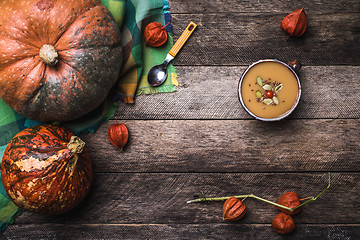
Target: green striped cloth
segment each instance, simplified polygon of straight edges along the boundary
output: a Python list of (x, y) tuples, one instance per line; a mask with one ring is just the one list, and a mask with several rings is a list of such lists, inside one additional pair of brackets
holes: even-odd
[[(55, 123), (69, 128), (77, 134), (85, 132), (93, 132), (103, 123), (113, 116), (116, 110), (116, 105), (115, 100), (121, 99), (127, 103), (133, 103), (135, 95), (176, 91), (177, 79), (176, 69), (170, 64), (168, 71), (168, 78), (164, 84), (156, 88), (150, 87), (147, 83), (146, 76), (148, 71), (154, 64), (158, 64), (164, 61), (167, 53), (173, 45), (171, 34), (169, 36), (169, 40), (165, 46), (158, 48), (152, 48), (145, 46), (142, 34), (143, 30), (148, 23), (155, 21), (162, 23), (164, 25), (169, 22), (171, 17), (167, 0), (101, 0), (111, 13), (121, 29), (123, 42), (124, 56), (123, 68), (118, 81), (115, 93), (107, 98), (104, 103), (92, 112), (79, 119), (69, 122), (64, 123), (58, 122)], [(25, 128), (43, 123), (30, 120), (18, 114), (0, 99), (0, 159), (2, 159), (6, 146), (13, 136)], [(23, 211), (15, 206), (7, 196), (2, 184), (0, 182), (0, 231), (4, 231), (9, 224), (13, 223), (16, 216), (20, 215)], [(172, 28), (170, 23), (165, 29), (170, 33)]]
[[(165, 59), (167, 52), (171, 49), (173, 42), (171, 35), (169, 33), (169, 40), (164, 46), (157, 48), (149, 47), (145, 45), (142, 33), (147, 24), (151, 22), (158, 22), (164, 25), (170, 21), (169, 5), (167, 0), (149, 0), (145, 1), (135, 0), (101, 0), (114, 16), (117, 22), (121, 28), (124, 50), (124, 63), (120, 78), (117, 84), (118, 87), (115, 93), (115, 99), (121, 99), (127, 103), (133, 103), (135, 95), (156, 93), (163, 92), (171, 92), (176, 91), (174, 86), (178, 84), (176, 70), (170, 63), (168, 70), (168, 77), (164, 84), (156, 88), (148, 86), (147, 79), (147, 73), (152, 66), (162, 63)], [(172, 27), (169, 24), (166, 29), (171, 34)], [(122, 10), (125, 4), (125, 15), (119, 14)]]

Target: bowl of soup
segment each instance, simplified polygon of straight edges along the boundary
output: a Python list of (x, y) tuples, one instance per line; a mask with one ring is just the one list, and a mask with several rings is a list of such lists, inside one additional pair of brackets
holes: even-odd
[(301, 96), (301, 87), (299, 78), (297, 72), (301, 67), (299, 62), (295, 60), (287, 64), (281, 61), (274, 59), (264, 59), (251, 64), (244, 72), (241, 77), (239, 82), (238, 93), (239, 99), (243, 107), (250, 115), (259, 120), (268, 121), (277, 121), (282, 119), (291, 114), (298, 104)]

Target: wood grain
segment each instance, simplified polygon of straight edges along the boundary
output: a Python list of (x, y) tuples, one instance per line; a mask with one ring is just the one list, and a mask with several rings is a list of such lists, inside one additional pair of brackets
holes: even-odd
[[(48, 223), (71, 224), (204, 224), (223, 223), (222, 216), (222, 202), (199, 203), (187, 204), (186, 201), (194, 198), (194, 196), (203, 193), (206, 197), (242, 195), (251, 193), (275, 202), (284, 193), (288, 191), (295, 191), (302, 198), (318, 195), (328, 184), (328, 173), (230, 173), (226, 174), (218, 173), (138, 173), (110, 174), (100, 173), (95, 175), (93, 188), (85, 201), (77, 208), (65, 215), (48, 217), (29, 213), (25, 213), (16, 219), (17, 224), (44, 224)], [(360, 188), (360, 173), (331, 173), (331, 188), (315, 201), (304, 206), (300, 214), (293, 216), (297, 224), (346, 224), (357, 223), (360, 218), (360, 202), (358, 196)], [(250, 198), (243, 201), (248, 209), (245, 218), (238, 224), (269, 224), (280, 211), (271, 205), (255, 199)]]
[(360, 34), (360, 29), (358, 24), (360, 20), (360, 13), (337, 13), (308, 15), (308, 27), (304, 35), (299, 38), (292, 38), (285, 42), (287, 34), (279, 27), (284, 15), (277, 13), (226, 13), (206, 14), (202, 13), (196, 14), (173, 14), (172, 19), (174, 26), (174, 39), (176, 40), (191, 20), (198, 24), (198, 27), (187, 42), (174, 61), (175, 65), (244, 65), (248, 65), (260, 59), (268, 58), (289, 59), (297, 58), (305, 65), (319, 66), (340, 65), (359, 65), (360, 46), (359, 42)]
[(346, 225), (319, 225), (297, 224), (294, 232), (288, 236), (277, 235), (272, 229), (270, 224), (253, 224), (231, 223), (227, 224), (223, 224), (128, 224), (93, 224), (79, 225), (57, 224), (41, 224), (11, 225), (0, 237), (8, 239), (75, 239), (79, 240), (98, 239), (196, 239), (235, 239), (233, 238), (246, 240), (253, 239), (286, 239), (290, 238), (296, 240), (321, 239), (356, 239), (360, 234), (360, 225), (356, 224)]
[[(179, 81), (180, 85), (177, 92), (169, 94), (164, 94), (142, 95), (137, 97), (135, 104), (126, 104), (121, 101), (114, 117), (116, 119), (253, 119), (242, 107), (238, 98), (238, 85), (241, 75), (246, 68), (242, 66), (215, 66), (211, 67), (205, 66), (178, 66)], [(360, 118), (360, 109), (358, 101), (356, 99), (360, 91), (360, 86), (358, 81), (360, 72), (360, 66), (303, 66), (299, 73), (302, 86), (302, 94), (300, 102), (297, 108), (290, 117), (298, 119), (321, 118)], [(290, 58), (285, 62), (290, 62)]]
[[(175, 41), (191, 20), (199, 24), (197, 29), (173, 62), (178, 71), (180, 85), (175, 93), (138, 96), (134, 105), (120, 103), (113, 119), (99, 128), (95, 133), (81, 135), (93, 159), (95, 173), (93, 186), (87, 198), (77, 207), (67, 214), (56, 216), (42, 216), (26, 212), (20, 216), (0, 235), (0, 239), (293, 239), (357, 239), (360, 234), (360, 158), (359, 143), (360, 110), (358, 102), (360, 65), (360, 2), (356, 0), (318, 1), (303, 0), (297, 1), (273, 0), (263, 1), (213, 0), (170, 0)], [(302, 96), (298, 107), (288, 119), (278, 122), (266, 123), (255, 120), (244, 111), (239, 102), (237, 94), (239, 77), (249, 64), (263, 58), (275, 58), (287, 62), (296, 58), (304, 65), (299, 74), (302, 85)], [(280, 212), (275, 207), (255, 199), (248, 198), (244, 202), (248, 210), (242, 222), (226, 223), (222, 220), (222, 202), (186, 204), (186, 201), (203, 194), (207, 197), (253, 194), (275, 202), (286, 191), (295, 191), (302, 197), (315, 196), (328, 185), (327, 174), (331, 172), (331, 188), (317, 200), (303, 207), (301, 213), (295, 216), (296, 231), (288, 236), (280, 236), (271, 229), (271, 220)], [(281, 20), (294, 9), (305, 7), (308, 18), (308, 29), (301, 38), (291, 38), (285, 43), (286, 35), (280, 27)], [(123, 122), (129, 127), (130, 140), (122, 153), (108, 142), (106, 134), (107, 128), (117, 122)]]
[(123, 152), (119, 152), (106, 138), (107, 127), (116, 122), (111, 121), (104, 125), (94, 134), (89, 134), (81, 137), (86, 143), (94, 162), (94, 170), (99, 172), (251, 172), (332, 171), (359, 171), (360, 163), (360, 153), (358, 149), (360, 138), (359, 134), (355, 134), (358, 130), (360, 119), (349, 120), (286, 120), (274, 123), (266, 123), (255, 120), (216, 120), (210, 121), (188, 120), (170, 120), (148, 121), (135, 120), (121, 121), (129, 127), (130, 139)]
[(193, 13), (191, 14), (216, 13), (251, 13), (255, 12), (260, 13), (281, 13), (286, 15), (297, 8), (304, 8), (308, 15), (339, 12), (337, 13), (350, 13), (359, 12), (360, 6), (360, 2), (356, 0), (321, 1), (302, 0), (294, 2), (285, 0), (251, 1), (225, 0), (214, 0), (210, 1), (196, 0), (170, 0), (170, 11), (174, 14), (186, 14)]

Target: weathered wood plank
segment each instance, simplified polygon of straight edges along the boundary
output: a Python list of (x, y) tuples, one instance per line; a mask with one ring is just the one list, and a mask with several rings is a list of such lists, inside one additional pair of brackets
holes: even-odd
[(359, 135), (360, 119), (350, 120), (285, 120), (281, 122), (271, 123), (254, 120), (215, 120), (211, 121), (185, 120), (174, 121), (170, 120), (152, 121), (131, 120), (123, 121), (127, 126), (130, 132), (130, 140), (122, 153), (107, 140), (106, 133), (108, 127), (116, 121), (111, 121), (101, 126), (95, 134), (89, 134), (82, 136), (94, 161), (95, 171), (100, 172), (259, 172), (326, 171), (330, 170), (341, 171), (359, 171), (360, 165)]
[(185, 13), (187, 14), (192, 13), (200, 14), (207, 13), (221, 13), (240, 12), (244, 13), (248, 12), (253, 13), (253, 12), (264, 13), (281, 13), (285, 14), (284, 16), (297, 8), (301, 8), (304, 7), (305, 11), (310, 15), (322, 13), (332, 13), (336, 12), (343, 13), (348, 13), (359, 12), (360, 6), (360, 2), (356, 0), (323, 1), (302, 0), (294, 2), (285, 0), (250, 1), (228, 0), (214, 0), (210, 1), (196, 0), (169, 0), (172, 14)]
[(173, 62), (177, 65), (247, 65), (257, 60), (267, 58), (290, 59), (297, 58), (306, 65), (326, 66), (333, 65), (359, 65), (360, 46), (359, 42), (360, 30), (358, 23), (360, 19), (360, 13), (313, 14), (308, 16), (309, 25), (304, 35), (300, 38), (292, 38), (285, 42), (287, 35), (280, 27), (280, 23), (284, 15), (276, 13), (246, 13), (186, 14), (173, 14), (174, 38), (177, 39), (186, 27), (190, 20), (196, 22), (199, 26)]
[[(136, 104), (126, 104), (119, 101), (119, 106), (114, 118), (119, 119), (253, 119), (242, 107), (239, 101), (237, 92), (239, 79), (246, 67), (236, 66), (231, 67), (225, 66), (220, 67), (188, 66), (178, 66), (179, 81), (180, 85), (177, 92), (164, 94), (143, 95), (136, 97)], [(359, 95), (360, 87), (358, 80), (360, 75), (360, 67), (356, 66), (318, 66), (314, 67), (308, 66), (303, 66), (299, 73), (302, 85), (302, 94), (300, 102), (297, 108), (289, 118), (360, 118), (360, 109), (359, 104), (355, 97)], [(289, 57), (286, 62), (291, 61)]]
[[(45, 224), (43, 225), (28, 224), (24, 225), (12, 225), (0, 236), (10, 240), (15, 239), (74, 239), (78, 240), (99, 239), (191, 239), (243, 239), (247, 240), (252, 239), (284, 239), (284, 236), (279, 235), (272, 230), (270, 224), (252, 224), (230, 223), (228, 224), (158, 224), (114, 224), (108, 225), (104, 224), (86, 225)], [(360, 234), (360, 224), (342, 225), (318, 225), (298, 224), (294, 232), (290, 235), (286, 237), (295, 240), (321, 239), (325, 240), (342, 239), (356, 239)]]
[[(295, 216), (296, 231), (286, 238), (297, 239), (356, 239), (360, 234), (360, 202), (358, 196), (360, 188), (360, 177), (359, 124), (360, 112), (356, 99), (359, 92), (360, 54), (359, 1), (302, 1), (294, 3), (287, 1), (234, 1), (170, 0), (176, 40), (191, 19), (200, 25), (173, 63), (178, 66), (180, 85), (177, 93), (137, 97), (135, 105), (120, 105), (115, 118), (126, 123), (130, 131), (130, 140), (124, 152), (119, 152), (107, 141), (106, 128), (115, 121), (105, 124), (96, 133), (83, 136), (94, 162), (95, 175), (93, 188), (84, 202), (70, 213), (59, 216), (49, 217), (26, 213), (20, 216), (0, 237), (10, 239), (206, 239), (285, 239), (271, 230), (270, 222), (280, 210), (254, 199), (247, 199), (245, 203), (248, 209), (246, 217), (239, 223), (223, 223), (222, 218), (222, 202), (186, 205), (185, 201), (202, 192), (207, 196), (225, 196), (250, 193), (275, 201), (286, 191), (294, 191), (305, 197), (318, 194), (327, 184), (327, 171), (333, 171), (331, 188), (315, 202), (308, 204), (299, 215)], [(286, 61), (297, 58), (305, 65), (300, 74), (303, 86), (303, 95), (299, 106), (290, 119), (276, 123), (265, 123), (253, 120), (241, 107), (238, 101), (236, 89), (240, 75), (247, 65), (257, 60), (272, 57)], [(309, 27), (304, 37), (283, 42), (287, 35), (278, 27), (283, 17), (296, 8), (305, 7), (308, 15)]]
[[(317, 195), (328, 185), (328, 173), (322, 173), (288, 173), (284, 174), (266, 173), (237, 173), (231, 174), (211, 173), (207, 174), (191, 173), (153, 173), (95, 174), (93, 187), (86, 200), (77, 208), (65, 215), (49, 217), (26, 213), (16, 219), (16, 224), (40, 224), (44, 223), (73, 224), (197, 224), (222, 223), (222, 202), (200, 203), (186, 204), (186, 201), (192, 199), (194, 195), (204, 193), (207, 197), (226, 196), (251, 193), (275, 202), (284, 193), (288, 191), (296, 191), (301, 198)], [(316, 201), (304, 206), (301, 213), (294, 217), (297, 224), (345, 224), (358, 223), (360, 218), (360, 202), (358, 196), (360, 188), (360, 173), (331, 173), (331, 188)], [(245, 217), (240, 223), (247, 224), (269, 224), (280, 211), (273, 206), (258, 200), (250, 198), (244, 202), (248, 209)]]

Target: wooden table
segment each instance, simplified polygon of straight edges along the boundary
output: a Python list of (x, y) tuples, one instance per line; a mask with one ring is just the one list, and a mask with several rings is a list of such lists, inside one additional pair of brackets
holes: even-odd
[[(246, 199), (247, 213), (241, 222), (227, 223), (222, 220), (222, 202), (185, 204), (196, 195), (215, 196), (227, 196), (251, 193), (275, 202), (286, 191), (295, 191), (302, 197), (315, 196), (328, 185), (328, 172), (331, 171), (331, 188), (317, 200), (304, 206), (301, 213), (295, 216), (296, 229), (287, 239), (359, 239), (360, 233), (360, 120), (360, 76), (360, 4), (359, 0), (316, 1), (306, 0), (300, 1), (170, 0), (174, 27), (174, 38), (177, 39), (190, 20), (200, 25), (173, 63), (178, 69), (180, 85), (177, 92), (137, 97), (135, 105), (120, 104), (115, 118), (102, 126), (96, 133), (81, 136), (86, 141), (92, 157), (95, 171), (93, 188), (84, 202), (70, 213), (61, 216), (47, 217), (24, 212), (0, 237), (12, 239), (284, 239), (272, 230), (271, 221), (280, 211), (273, 206), (255, 199)], [(238, 100), (237, 93), (238, 82), (242, 72), (253, 62), (265, 58), (276, 58), (286, 62), (297, 58), (303, 65), (300, 74), (303, 92), (299, 105), (290, 117), (279, 122), (262, 122), (254, 119), (244, 111)], [(280, 28), (281, 19), (295, 9), (304, 7), (308, 17), (308, 28), (303, 37), (290, 39), (285, 43), (286, 35)], [(120, 152), (109, 143), (106, 135), (107, 127), (117, 121), (127, 124), (131, 137), (124, 151)]]

